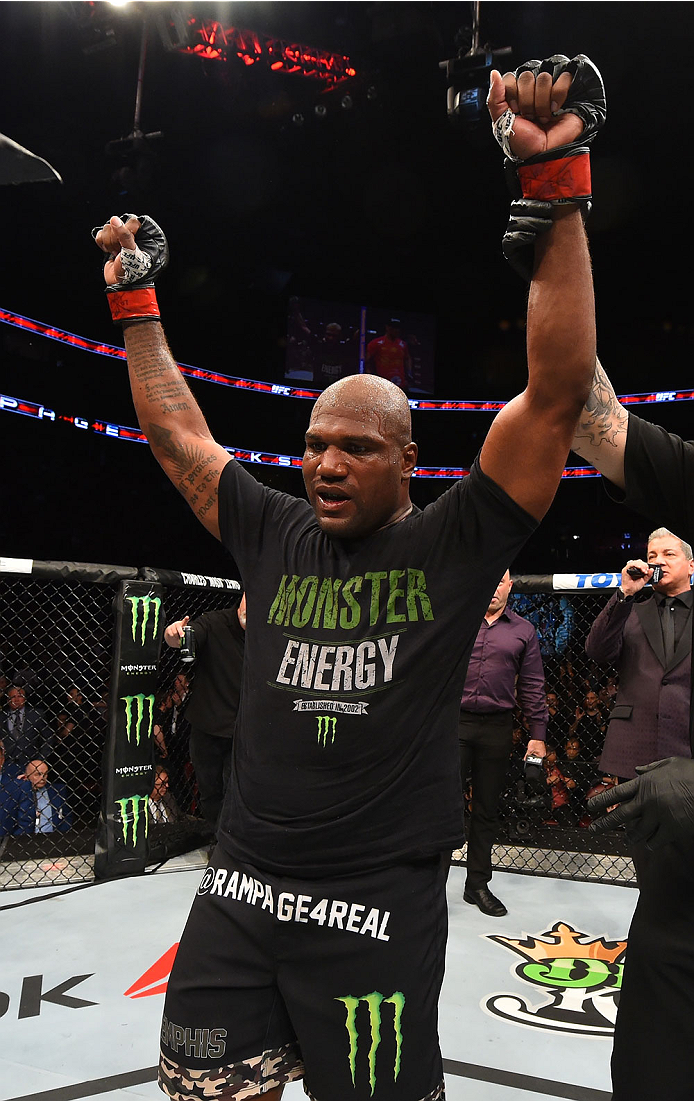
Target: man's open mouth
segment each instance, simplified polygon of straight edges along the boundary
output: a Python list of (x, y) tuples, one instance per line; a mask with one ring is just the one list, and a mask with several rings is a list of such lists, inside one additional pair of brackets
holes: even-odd
[(323, 509), (329, 511), (334, 511), (338, 509), (350, 500), (349, 496), (340, 490), (319, 489), (316, 494), (318, 501)]

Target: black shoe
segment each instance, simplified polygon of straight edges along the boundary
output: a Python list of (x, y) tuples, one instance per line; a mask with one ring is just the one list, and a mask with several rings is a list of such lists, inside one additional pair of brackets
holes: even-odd
[(470, 904), (477, 905), (482, 912), (488, 916), (501, 917), (506, 915), (508, 911), (504, 904), (485, 887), (474, 890), (468, 889), (464, 889), (463, 900)]

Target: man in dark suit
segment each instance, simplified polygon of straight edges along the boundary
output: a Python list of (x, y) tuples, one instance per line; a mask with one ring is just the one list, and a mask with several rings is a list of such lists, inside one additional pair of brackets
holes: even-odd
[(32, 834), (34, 825), (34, 807), (30, 784), (22, 777), (19, 766), (6, 762), (3, 743), (0, 739), (0, 843), (5, 836), (22, 836)]
[(5, 754), (8, 761), (21, 766), (36, 758), (44, 760), (49, 756), (53, 740), (53, 736), (43, 712), (38, 708), (27, 706), (25, 688), (18, 686), (11, 686), (7, 692), (7, 707), (2, 716), (1, 732), (5, 748)]
[[(623, 569), (620, 587), (594, 622), (585, 645), (588, 656), (603, 665), (612, 664), (619, 668), (619, 689), (611, 715), (600, 764), (603, 771), (625, 779), (636, 777), (636, 766), (673, 756), (690, 757), (689, 723), (692, 593), (690, 585), (694, 564), (691, 546), (664, 528), (658, 528), (648, 538), (647, 561), (633, 559)], [(662, 578), (650, 591), (644, 588), (652, 576), (654, 565), (662, 568)], [(640, 570), (640, 577), (631, 577), (628, 569)]]
[(67, 786), (60, 780), (48, 781), (49, 768), (45, 761), (36, 759), (29, 762), (25, 769), (25, 776), (32, 788), (35, 814), (34, 833), (64, 832), (71, 828), (72, 822), (72, 812), (68, 804)]
[(195, 677), (189, 699), (185, 702), (185, 718), (191, 728), (189, 748), (198, 786), (203, 817), (216, 829), (231, 770), (232, 743), (241, 691), (246, 621), (246, 595), (241, 593), (228, 608), (206, 612), (190, 623), (188, 616), (167, 626), (164, 635), (165, 642), (174, 649), (181, 646), (184, 629), (187, 625), (193, 629), (196, 656)]

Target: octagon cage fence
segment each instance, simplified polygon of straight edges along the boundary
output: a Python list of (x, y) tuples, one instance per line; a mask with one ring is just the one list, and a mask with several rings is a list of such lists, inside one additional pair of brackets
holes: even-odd
[[(103, 875), (95, 858), (113, 790), (108, 785), (109, 745), (118, 735), (113, 717), (114, 657), (118, 647), (118, 594), (134, 583), (150, 582), (161, 596), (158, 642), (165, 623), (229, 606), (239, 599), (237, 581), (149, 568), (0, 558), (0, 739), (8, 746), (0, 776), (0, 890), (90, 882)], [(527, 740), (522, 713), (518, 710), (493, 859), (496, 868), (522, 873), (635, 885), (635, 875), (623, 830), (591, 835), (585, 799), (617, 780), (602, 774), (599, 763), (607, 720), (616, 689), (615, 669), (598, 667), (585, 656), (584, 643), (589, 627), (620, 580), (616, 573), (515, 577), (511, 606), (535, 624), (540, 642), (548, 691), (557, 697), (547, 737), (557, 757), (533, 783), (524, 779), (523, 756)], [(197, 786), (188, 750), (185, 696), (194, 682), (195, 668), (164, 644), (152, 669), (152, 712), (142, 774), (141, 864), (114, 866), (106, 874), (140, 873), (173, 856), (202, 849), (213, 841), (212, 831), (201, 816)], [(145, 793), (164, 772), (169, 784), (167, 820), (157, 820)], [(18, 753), (14, 714), (24, 704), (24, 754)], [(465, 793), (466, 818), (475, 797), (470, 785)], [(465, 848), (452, 853), (452, 863), (465, 864)], [(27, 762), (33, 761), (33, 772), (25, 779)]]

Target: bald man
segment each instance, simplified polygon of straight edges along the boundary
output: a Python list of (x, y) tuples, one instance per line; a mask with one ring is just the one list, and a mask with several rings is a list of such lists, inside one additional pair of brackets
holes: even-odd
[[(110, 219), (96, 239), (110, 256), (104, 269), (115, 315), (123, 321), (134, 404), (153, 453), (203, 524), (230, 551), (240, 571), (249, 606), (244, 677), (233, 755), (232, 777), (220, 821), (219, 842), (198, 890), (169, 983), (162, 1027), (161, 1087), (176, 1101), (207, 1096), (279, 1099), (285, 1082), (305, 1077), (306, 1092), (316, 1101), (435, 1101), (445, 1096), (437, 1035), (437, 1001), (443, 974), (446, 934), (445, 886), (451, 850), (461, 844), (462, 809), (456, 728), (468, 656), (501, 574), (542, 518), (555, 493), (594, 370), (595, 340), (590, 266), (580, 213), (572, 204), (555, 206), (552, 230), (538, 242), (528, 313), (529, 385), (497, 417), (469, 474), (422, 511), (411, 503), (409, 488), (417, 460), (407, 399), (399, 388), (378, 376), (350, 376), (329, 387), (315, 403), (306, 432), (303, 473), (308, 502), (263, 486), (216, 443), (167, 346), (151, 295), (114, 291), (136, 252), (139, 220)], [(568, 142), (582, 125), (576, 115), (551, 116), (548, 88), (543, 121), (516, 129), (550, 144)], [(562, 103), (567, 89), (555, 86), (551, 95)], [(495, 96), (505, 95), (499, 74)]]

